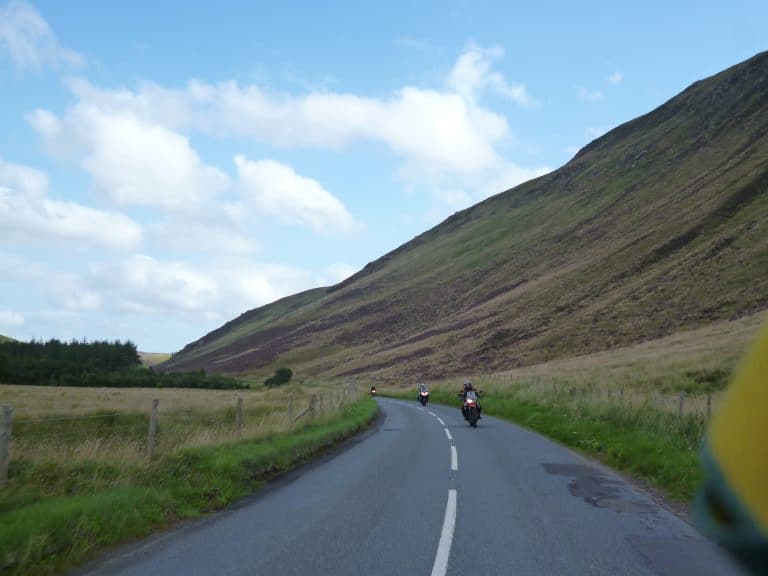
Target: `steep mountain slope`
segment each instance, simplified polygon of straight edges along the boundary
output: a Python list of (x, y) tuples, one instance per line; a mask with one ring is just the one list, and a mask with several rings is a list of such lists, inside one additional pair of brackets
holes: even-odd
[(313, 289), (246, 313), (181, 350), (164, 367), (171, 370), (203, 367), (214, 371), (266, 374), (277, 365), (288, 365), (299, 372), (334, 376), (363, 373), (378, 379), (416, 378), (494, 370), (601, 350), (654, 338), (721, 319), (738, 317), (768, 307), (768, 51), (692, 86), (654, 111), (617, 128), (585, 147), (565, 166), (458, 213), (376, 261), (336, 287)]

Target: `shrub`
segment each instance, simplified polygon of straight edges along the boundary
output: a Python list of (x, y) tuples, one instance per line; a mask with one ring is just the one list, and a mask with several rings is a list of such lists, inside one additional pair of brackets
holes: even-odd
[(264, 381), (264, 385), (268, 387), (276, 387), (289, 382), (292, 378), (293, 374), (292, 370), (288, 368), (278, 368), (272, 376), (268, 378)]

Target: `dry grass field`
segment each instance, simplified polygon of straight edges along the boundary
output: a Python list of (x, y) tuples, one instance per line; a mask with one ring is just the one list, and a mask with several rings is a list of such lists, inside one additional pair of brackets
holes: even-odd
[(171, 358), (171, 354), (167, 353), (159, 353), (143, 352), (139, 352), (140, 359), (143, 365), (148, 366), (155, 366)]
[[(761, 324), (768, 320), (768, 314), (763, 312), (739, 320), (719, 322), (701, 329), (677, 333), (667, 337), (615, 350), (549, 362), (533, 366), (489, 374), (467, 374), (479, 388), (483, 389), (489, 398), (513, 396), (520, 399), (545, 404), (570, 404), (604, 406), (621, 406), (627, 409), (649, 407), (663, 412), (678, 413), (680, 393), (684, 393), (683, 411), (685, 415), (707, 415), (709, 397), (713, 411), (734, 367), (756, 335)], [(449, 390), (458, 389), (462, 379), (432, 381), (433, 388)]]
[[(288, 430), (307, 420), (308, 416), (295, 420), (308, 407), (312, 394), (317, 397), (315, 418), (320, 419), (336, 413), (344, 403), (344, 390), (336, 386), (319, 384), (310, 386), (292, 385), (277, 389), (241, 390), (94, 388), (0, 385), (0, 404), (10, 404), (14, 409), (11, 460), (35, 464), (84, 462), (91, 461), (125, 466), (139, 464), (146, 460), (150, 411), (153, 399), (158, 399), (158, 428), (156, 455), (166, 455), (188, 448), (228, 443), (240, 439), (257, 439)], [(243, 414), (241, 428), (236, 426), (237, 397), (242, 398)]]

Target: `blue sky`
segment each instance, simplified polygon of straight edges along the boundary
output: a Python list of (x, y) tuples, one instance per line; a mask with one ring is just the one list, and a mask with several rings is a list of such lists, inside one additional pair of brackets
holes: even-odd
[(308, 288), (335, 283), (458, 210), (564, 164), (582, 146), (613, 127), (649, 111), (694, 82), (767, 49), (768, 2), (746, 2), (326, 2), (320, 10), (312, 2), (111, 2), (70, 0), (0, 5), (0, 333), (20, 338), (132, 339), (145, 351), (174, 351), (246, 310)]

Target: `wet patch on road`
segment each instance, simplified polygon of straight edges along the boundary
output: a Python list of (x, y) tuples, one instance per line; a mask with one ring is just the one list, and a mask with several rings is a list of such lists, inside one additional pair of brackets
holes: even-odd
[(543, 463), (543, 467), (547, 473), (557, 475), (571, 477), (568, 487), (571, 494), (582, 499), (594, 507), (611, 509), (618, 512), (652, 513), (657, 510), (657, 505), (647, 500), (641, 499), (631, 492), (625, 489), (624, 482), (608, 478), (598, 469), (587, 465), (577, 464)]

